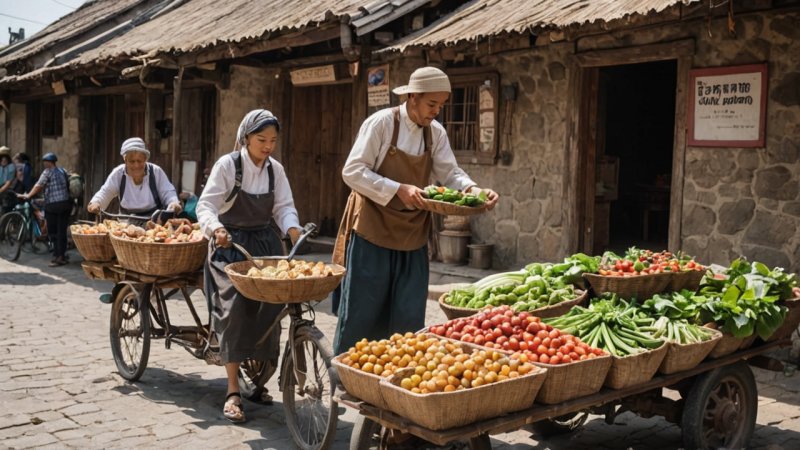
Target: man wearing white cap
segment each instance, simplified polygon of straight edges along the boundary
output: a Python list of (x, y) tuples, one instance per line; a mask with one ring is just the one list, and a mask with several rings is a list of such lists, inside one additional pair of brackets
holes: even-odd
[(87, 207), (88, 212), (96, 214), (105, 209), (114, 198), (119, 197), (120, 213), (142, 216), (148, 216), (157, 210), (164, 209), (177, 213), (181, 212), (181, 204), (177, 196), (176, 191), (163, 170), (158, 165), (147, 162), (151, 155), (142, 138), (135, 137), (127, 139), (122, 145), (120, 153), (125, 163), (114, 168), (101, 188), (92, 198)]
[[(334, 352), (342, 353), (362, 338), (375, 339), (384, 338), (395, 332), (415, 331), (423, 327), (429, 275), (427, 244), (431, 221), (430, 213), (422, 209), (423, 187), (435, 180), (451, 188), (477, 193), (481, 191), (465, 172), (458, 167), (445, 130), (435, 119), (450, 96), (451, 88), (447, 75), (437, 68), (423, 67), (413, 72), (407, 85), (393, 89), (396, 95), (408, 94), (407, 101), (398, 107), (384, 109), (370, 116), (363, 124), (342, 172), (344, 182), (352, 189), (339, 231), (334, 252), (334, 262), (345, 264), (348, 270), (341, 286), (341, 302), (338, 308), (339, 321), (334, 342)], [(498, 194), (485, 188), (488, 208), (493, 208), (498, 200)]]

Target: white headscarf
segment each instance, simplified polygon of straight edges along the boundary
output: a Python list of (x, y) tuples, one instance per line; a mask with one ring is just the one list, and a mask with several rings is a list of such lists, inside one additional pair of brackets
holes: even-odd
[(120, 152), (121, 156), (125, 157), (125, 154), (132, 151), (144, 153), (149, 160), (150, 153), (142, 139), (138, 137), (132, 137), (123, 142)]
[(250, 134), (266, 125), (274, 125), (280, 131), (280, 126), (277, 118), (270, 111), (263, 109), (257, 109), (246, 114), (239, 126), (236, 139), (234, 146), (234, 151), (239, 151), (246, 146), (246, 137)]

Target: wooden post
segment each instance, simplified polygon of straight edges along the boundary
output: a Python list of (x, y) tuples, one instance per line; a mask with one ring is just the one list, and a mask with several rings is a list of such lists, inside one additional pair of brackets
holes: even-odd
[(181, 185), (180, 147), (182, 126), (180, 122), (181, 118), (181, 110), (180, 112), (182, 79), (184, 71), (184, 66), (180, 66), (178, 70), (178, 74), (173, 80), (173, 112), (172, 116), (173, 125), (171, 149), (172, 153), (171, 164), (171, 178), (178, 194), (182, 188)]

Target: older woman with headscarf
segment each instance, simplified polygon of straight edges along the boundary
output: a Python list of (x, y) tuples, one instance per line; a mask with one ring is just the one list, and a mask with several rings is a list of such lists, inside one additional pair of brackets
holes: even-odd
[[(228, 383), (223, 416), (236, 423), (245, 421), (238, 381), (238, 369), (241, 362), (250, 359), (264, 363), (267, 380), (278, 365), (280, 329), (279, 325), (262, 344), (258, 345), (266, 330), (273, 322), (281, 310), (281, 306), (247, 299), (236, 291), (224, 271), (225, 265), (245, 259), (241, 253), (230, 246), (230, 241), (239, 244), (254, 256), (278, 255), (282, 253), (280, 238), (271, 225), (272, 221), (295, 243), (299, 237), (301, 230), (289, 183), (283, 166), (270, 156), (276, 146), (280, 124), (271, 112), (262, 109), (252, 111), (245, 116), (239, 127), (233, 152), (222, 157), (215, 163), (197, 205), (196, 211), (201, 228), (210, 240), (211, 249), (205, 268), (205, 291), (212, 309), (212, 329), (218, 340), (221, 358), (226, 370)], [(260, 397), (263, 402), (270, 403), (271, 399), (265, 391)]]
[(141, 138), (134, 137), (128, 139), (122, 144), (120, 153), (123, 158), (124, 164), (118, 166), (112, 171), (99, 191), (94, 194), (87, 207), (88, 212), (96, 214), (105, 209), (114, 198), (119, 197), (120, 213), (141, 216), (149, 216), (157, 210), (163, 210), (174, 211), (177, 215), (182, 208), (174, 187), (163, 170), (157, 165), (149, 162), (150, 152)]

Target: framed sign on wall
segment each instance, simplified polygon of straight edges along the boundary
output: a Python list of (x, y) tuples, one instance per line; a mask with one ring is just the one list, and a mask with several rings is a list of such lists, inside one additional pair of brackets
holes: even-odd
[(694, 69), (689, 71), (689, 91), (688, 124), (689, 128), (688, 145), (710, 147), (765, 147), (767, 78), (767, 64), (754, 64), (740, 66)]

